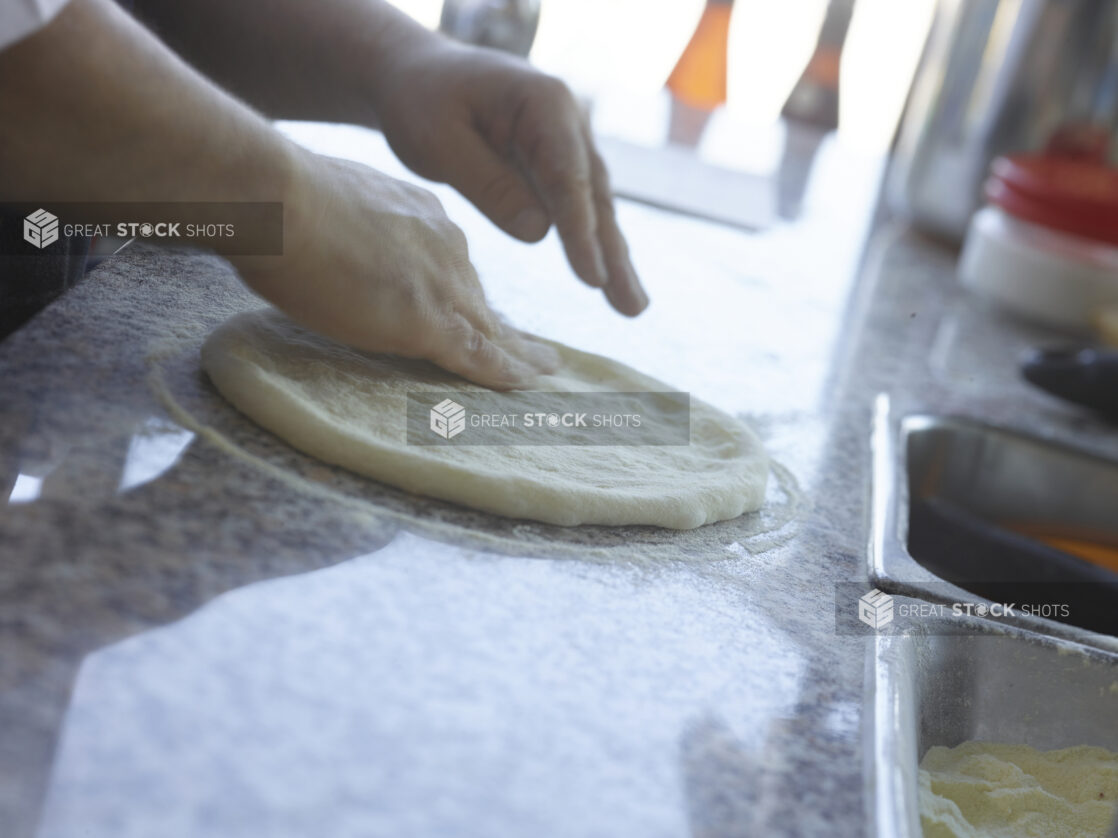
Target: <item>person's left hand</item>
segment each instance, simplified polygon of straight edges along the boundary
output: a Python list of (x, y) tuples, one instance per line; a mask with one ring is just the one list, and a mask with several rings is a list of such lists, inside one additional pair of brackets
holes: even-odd
[(391, 61), (384, 66), (373, 104), (382, 130), (396, 155), (418, 175), (454, 186), (500, 228), (519, 239), (530, 243), (542, 239), (554, 222), (573, 270), (586, 284), (602, 288), (614, 309), (634, 317), (649, 303), (630, 262), (628, 248), (615, 217), (607, 171), (595, 147), (588, 127), (572, 94), (561, 81), (537, 71), (520, 59), (490, 50), (460, 46), (438, 37), (424, 42), (395, 50)]

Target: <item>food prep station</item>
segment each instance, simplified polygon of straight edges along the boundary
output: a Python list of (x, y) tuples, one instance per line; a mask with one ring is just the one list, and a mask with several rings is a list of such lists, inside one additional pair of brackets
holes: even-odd
[[(197, 345), (227, 315), (258, 304), (219, 258), (138, 248), (105, 266), (0, 346), (0, 482), (9, 500), (0, 510), (0, 726), (0, 817), (12, 836), (367, 835), (710, 836), (919, 835), (915, 765), (927, 746), (984, 737), (1046, 748), (1085, 743), (1118, 749), (1118, 640), (1051, 620), (939, 619), (875, 631), (857, 622), (857, 593), (878, 586), (902, 604), (975, 598), (913, 559), (905, 536), (913, 473), (958, 451), (959, 475), (939, 475), (938, 492), (964, 504), (993, 497), (974, 476), (1053, 491), (1030, 501), (1116, 527), (1118, 434), (1099, 418), (1034, 391), (1017, 374), (1022, 351), (1051, 341), (1050, 333), (984, 308), (955, 282), (955, 253), (881, 213), (876, 190), (883, 162), (831, 141), (820, 152), (800, 220), (751, 233), (627, 202), (618, 211), (654, 306), (640, 322), (621, 323), (567, 273), (555, 238), (532, 250), (508, 241), (449, 192), (438, 192), (470, 238), (472, 254), (496, 306), (521, 327), (614, 357), (751, 422), (775, 460), (763, 512), (686, 533), (643, 528), (561, 528), (501, 519), (406, 495), (311, 461), (249, 424), (215, 394), (197, 368)], [(307, 144), (399, 173), (374, 134), (325, 127), (289, 130)], [(1006, 470), (965, 471), (982, 451)]]
[(969, 740), (1028, 744), (1040, 750), (1062, 749), (1087, 744), (1112, 750), (1118, 749), (1118, 726), (1114, 725), (1115, 703), (1118, 699), (1117, 656), (1087, 647), (1076, 648), (1044, 635), (1018, 630), (992, 631), (987, 627), (950, 622), (945, 624), (927, 623), (919, 633), (878, 637), (868, 658), (867, 750), (871, 757), (870, 780), (873, 829), (877, 835), (917, 838), (922, 835), (916, 765), (930, 746), (952, 747)]

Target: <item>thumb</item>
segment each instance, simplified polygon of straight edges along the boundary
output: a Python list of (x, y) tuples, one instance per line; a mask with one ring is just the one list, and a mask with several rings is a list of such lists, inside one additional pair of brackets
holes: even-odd
[(500, 157), (483, 139), (473, 132), (462, 132), (449, 146), (456, 159), (450, 183), (496, 225), (515, 238), (528, 242), (537, 242), (545, 236), (551, 224), (549, 215), (525, 178), (515, 165)]

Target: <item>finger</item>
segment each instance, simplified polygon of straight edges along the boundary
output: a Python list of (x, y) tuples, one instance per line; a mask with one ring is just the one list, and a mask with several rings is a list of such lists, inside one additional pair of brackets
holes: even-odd
[(461, 281), (457, 289), (448, 293), (444, 301), (443, 310), (456, 312), (463, 317), (475, 328), (487, 337), (494, 338), (503, 334), (507, 327), (500, 315), (490, 307), (485, 297), (484, 289), (472, 264), (467, 260), (456, 267), (455, 274), (459, 276)]
[(594, 194), (598, 223), (598, 238), (604, 257), (609, 278), (604, 292), (615, 309), (628, 316), (635, 316), (647, 308), (649, 301), (632, 265), (627, 244), (617, 222), (608, 172), (602, 159), (594, 147), (592, 137), (588, 126), (584, 126), (583, 132), (591, 162)]
[[(567, 257), (575, 273), (585, 282), (594, 287), (604, 287), (608, 280), (604, 259), (596, 236), (597, 222), (592, 186), (591, 165), (581, 133), (576, 107), (572, 100), (555, 106), (554, 98), (550, 104), (546, 101), (519, 119), (515, 144), (523, 166), (548, 210), (562, 240)], [(563, 88), (562, 97), (570, 100), (570, 94)]]
[(559, 354), (554, 347), (535, 336), (509, 327), (508, 331), (504, 337), (497, 339), (498, 343), (504, 346), (508, 346), (510, 351), (517, 357), (523, 360), (531, 366), (539, 373), (545, 375), (555, 373), (561, 366)]
[(438, 365), (474, 382), (493, 389), (504, 390), (531, 386), (538, 374), (534, 368), (491, 340), (472, 326), (463, 316), (454, 315), (438, 327), (429, 330), (430, 343), (425, 356)]
[[(515, 358), (527, 364), (540, 374), (552, 374), (560, 367), (559, 354), (551, 344), (530, 333), (516, 329), (499, 313), (489, 309), (489, 314), (496, 327), (493, 331), (484, 333), (492, 342), (509, 353)], [(465, 312), (461, 313), (472, 324), (472, 317)]]
[(477, 134), (469, 130), (465, 130), (451, 139), (453, 153), (460, 158), (454, 186), (497, 226), (514, 237), (527, 242), (537, 242), (545, 236), (551, 224), (547, 211), (522, 174), (511, 161), (504, 160)]

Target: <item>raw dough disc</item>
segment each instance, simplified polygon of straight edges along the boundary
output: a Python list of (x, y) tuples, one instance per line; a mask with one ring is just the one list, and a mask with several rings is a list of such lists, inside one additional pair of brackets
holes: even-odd
[[(761, 506), (770, 465), (756, 435), (738, 421), (702, 402), (691, 399), (691, 444), (674, 446), (483, 446), (407, 445), (406, 428), (407, 393), (422, 391), (489, 392), (425, 362), (355, 351), (307, 331), (272, 308), (237, 315), (214, 330), (201, 349), (202, 366), (220, 393), (248, 417), (308, 455), (400, 488), (493, 513), (561, 525), (597, 524), (612, 525), (642, 524), (684, 529), (736, 517)], [(541, 379), (536, 389), (561, 392), (664, 392), (673, 389), (610, 359), (551, 343), (560, 354), (561, 370)]]

